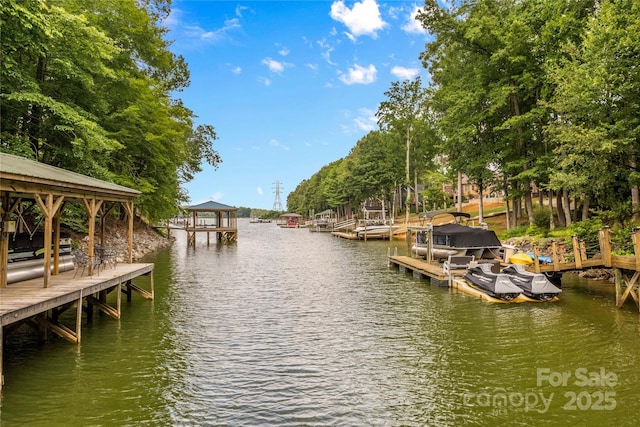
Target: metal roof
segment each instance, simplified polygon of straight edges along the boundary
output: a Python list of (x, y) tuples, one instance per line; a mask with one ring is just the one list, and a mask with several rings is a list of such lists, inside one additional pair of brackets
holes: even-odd
[(99, 193), (123, 196), (130, 198), (139, 196), (141, 192), (134, 189), (87, 176), (26, 158), (5, 153), (0, 153), (0, 185), (4, 191), (12, 191), (12, 187), (17, 183), (31, 185), (36, 184), (59, 188), (64, 192), (77, 193), (94, 192)]
[(237, 208), (219, 203), (214, 201), (209, 201), (195, 205), (186, 207), (190, 211), (237, 211)]

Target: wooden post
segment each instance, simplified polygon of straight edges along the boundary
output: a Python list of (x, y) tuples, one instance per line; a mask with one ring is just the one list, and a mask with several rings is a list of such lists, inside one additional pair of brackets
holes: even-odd
[(581, 256), (579, 242), (577, 236), (573, 235), (575, 236), (572, 236), (573, 249), (576, 269), (582, 269), (582, 258)]
[(59, 275), (59, 263), (60, 241), (60, 220), (63, 208), (64, 202), (60, 207), (55, 214), (53, 218), (54, 238), (54, 260), (53, 275)]
[(122, 283), (118, 283), (118, 284), (116, 288), (117, 298), (117, 302), (116, 307), (118, 315), (118, 318), (120, 318), (121, 314), (121, 309), (122, 289)]
[(584, 240), (581, 240), (580, 243), (580, 247), (581, 259), (583, 260), (587, 260), (586, 244)]
[[(8, 193), (3, 193), (0, 205), (0, 219), (1, 223), (0, 236), (0, 288), (6, 288), (7, 284), (8, 249), (9, 243), (9, 238), (7, 230), (7, 227), (10, 216), (9, 206), (10, 200)], [(1, 388), (2, 380), (1, 373), (1, 356), (0, 358), (0, 390)], [(0, 357), (1, 355), (1, 346), (0, 348)]]
[(133, 235), (134, 217), (134, 209), (133, 200), (124, 204), (127, 215), (128, 221), (128, 235), (127, 260), (130, 265), (133, 261), (132, 256)]
[(622, 291), (622, 277), (621, 270), (617, 268), (614, 269), (615, 291), (616, 303), (616, 307), (620, 308), (622, 305), (621, 299)]
[(552, 258), (554, 269), (554, 271), (559, 271), (560, 269), (559, 262), (560, 264), (558, 246), (557, 242), (554, 239), (552, 242)]
[(412, 244), (412, 234), (411, 230), (407, 227), (405, 240), (406, 242), (407, 250), (407, 254), (409, 254), (409, 256), (413, 256), (413, 254), (411, 250)]
[(44, 258), (44, 286), (45, 288), (49, 287), (51, 272), (52, 239), (53, 225), (53, 218), (58, 210), (65, 196), (60, 196), (54, 201), (53, 194), (49, 193), (45, 195), (45, 200), (43, 201), (41, 195), (35, 192), (34, 197), (44, 216)]
[(82, 288), (80, 291), (80, 296), (77, 302), (76, 324), (76, 335), (77, 343), (79, 344), (81, 340), (81, 332), (82, 310), (82, 306), (83, 306), (82, 302), (83, 298), (82, 293)]
[(95, 223), (97, 214), (103, 202), (102, 200), (97, 201), (93, 198), (88, 200), (83, 198), (84, 205), (89, 217), (88, 230), (88, 255), (91, 261), (89, 264), (89, 275), (93, 275), (93, 260), (95, 259), (95, 253), (94, 249), (95, 239)]
[(635, 263), (635, 269), (636, 271), (640, 271), (640, 239), (638, 235), (639, 229), (635, 228), (632, 232), (632, 239), (634, 251)]
[(536, 245), (533, 246), (534, 260), (534, 272), (536, 273), (540, 273), (540, 268), (539, 257), (538, 246)]
[(606, 267), (611, 267), (612, 265), (611, 242), (610, 237), (611, 231), (609, 227), (605, 227), (599, 231), (599, 240), (601, 253), (603, 261), (603, 265)]
[(1, 392), (4, 383), (3, 366), (3, 326), (0, 325), (0, 390)]

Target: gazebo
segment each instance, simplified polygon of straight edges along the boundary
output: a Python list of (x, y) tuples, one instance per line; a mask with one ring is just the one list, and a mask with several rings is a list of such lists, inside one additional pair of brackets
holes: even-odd
[(216, 233), (217, 240), (221, 242), (228, 242), (235, 241), (238, 235), (237, 222), (237, 217), (238, 209), (234, 207), (226, 205), (213, 201), (208, 201), (197, 205), (190, 206), (186, 208), (190, 215), (191, 219), (187, 218), (185, 222), (185, 229), (187, 232), (187, 242), (188, 246), (195, 246), (197, 232), (207, 232), (207, 244), (210, 245), (210, 232)]
[(50, 275), (58, 275), (60, 234), (60, 220), (66, 202), (80, 202), (88, 213), (88, 257), (94, 258), (94, 238), (97, 218), (101, 218), (99, 240), (104, 241), (104, 218), (116, 205), (122, 205), (128, 217), (128, 238), (127, 261), (132, 263), (132, 253), (134, 206), (134, 199), (140, 195), (140, 191), (83, 175), (25, 158), (0, 152), (0, 289), (7, 286), (9, 239), (10, 234), (15, 233), (16, 224), (15, 217), (19, 218), (26, 204), (36, 204), (42, 213), (44, 234), (43, 255), (43, 280), (45, 288), (49, 286)]

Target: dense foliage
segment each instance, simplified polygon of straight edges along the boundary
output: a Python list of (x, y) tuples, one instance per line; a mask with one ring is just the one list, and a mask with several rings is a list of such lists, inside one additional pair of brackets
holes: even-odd
[[(358, 204), (370, 197), (403, 198), (409, 203), (410, 189), (423, 186), (424, 207), (442, 202), (442, 176), (452, 182), (460, 171), (481, 189), (500, 188), (512, 204), (511, 220), (515, 226), (516, 216), (526, 216), (532, 225), (548, 212), (550, 224), (569, 225), (577, 219), (586, 219), (594, 212), (624, 218), (639, 212), (640, 93), (640, 2), (632, 0), (462, 0), (443, 3), (437, 0), (427, 0), (418, 18), (433, 37), (420, 56), (432, 79), (423, 91), (413, 87), (420, 81), (394, 83), (378, 111), (381, 128), (360, 140), (346, 158), (327, 166), (299, 186), (288, 198), (289, 208), (303, 214), (309, 211)], [(532, 195), (534, 187), (545, 193), (552, 209), (536, 212)], [(395, 114), (410, 107), (420, 107), (415, 114)], [(422, 128), (420, 135), (412, 132)]]
[(161, 23), (169, 12), (170, 0), (72, 0), (58, 1), (36, 0), (4, 0), (0, 5), (0, 43), (2, 59), (0, 63), (0, 102), (1, 109), (0, 150), (26, 157), (140, 190), (143, 194), (137, 204), (142, 214), (153, 220), (172, 216), (187, 198), (181, 186), (199, 172), (203, 159), (215, 167), (221, 160), (211, 143), (217, 138), (214, 128), (208, 125), (195, 126), (193, 112), (172, 96), (189, 84), (189, 72), (183, 58), (170, 52)]

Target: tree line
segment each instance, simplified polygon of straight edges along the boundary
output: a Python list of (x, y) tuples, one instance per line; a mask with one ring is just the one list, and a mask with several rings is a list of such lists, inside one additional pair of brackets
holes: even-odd
[(418, 210), (416, 190), (421, 187), (422, 210), (441, 207), (448, 197), (442, 190), (444, 183), (455, 182), (461, 172), (481, 190), (495, 187), (506, 195), (509, 222), (515, 225), (518, 217), (526, 217), (532, 224), (537, 204), (533, 196), (533, 186), (546, 200), (552, 221), (561, 226), (595, 215), (623, 220), (638, 217), (640, 205), (638, 158), (640, 145), (640, 3), (632, 0), (481, 0), (448, 2), (446, 7), (436, 0), (426, 0), (424, 8), (417, 18), (433, 37), (419, 56), (431, 79), (424, 86), (420, 78), (392, 83), (377, 111), (379, 128), (360, 139), (347, 156), (328, 165), (303, 182), (286, 198), (289, 210), (304, 214), (329, 208), (350, 213), (370, 198), (405, 210), (407, 218), (411, 209)]
[(0, 3), (0, 46), (2, 57), (0, 64), (0, 150), (140, 190), (142, 194), (136, 206), (150, 220), (172, 217), (188, 198), (181, 186), (201, 170), (201, 162), (205, 161), (215, 167), (222, 161), (212, 143), (218, 138), (213, 125), (194, 125), (195, 115), (175, 95), (189, 85), (189, 72), (184, 58), (171, 52), (164, 36), (168, 30), (161, 24), (170, 12), (170, 0), (71, 0), (57, 1), (35, 0), (5, 0)]

